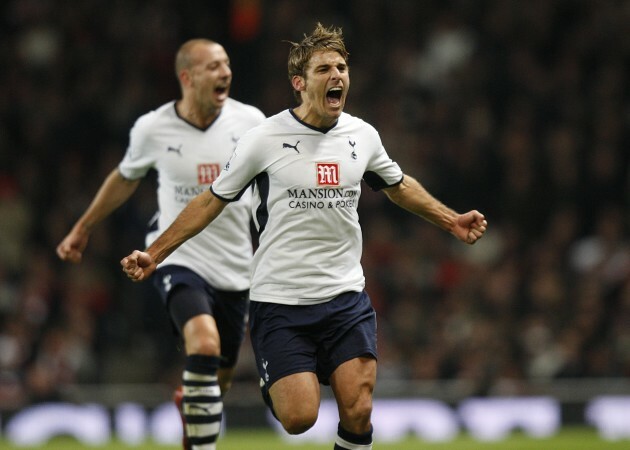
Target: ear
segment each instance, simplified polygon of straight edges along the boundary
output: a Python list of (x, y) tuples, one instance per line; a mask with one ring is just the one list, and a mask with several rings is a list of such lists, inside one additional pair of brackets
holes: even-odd
[(296, 75), (294, 75), (291, 80), (291, 84), (292, 84), (294, 90), (299, 91), (304, 91), (305, 89), (305, 81), (303, 77)]
[(184, 69), (179, 72), (178, 77), (181, 85), (184, 86), (189, 86), (191, 80), (190, 73), (188, 70)]

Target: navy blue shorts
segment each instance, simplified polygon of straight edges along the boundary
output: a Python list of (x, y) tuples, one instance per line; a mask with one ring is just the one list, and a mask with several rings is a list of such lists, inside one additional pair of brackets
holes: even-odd
[(292, 374), (304, 372), (314, 372), (322, 384), (329, 384), (329, 378), (336, 368), (344, 362), (362, 356), (377, 358), (376, 337), (376, 315), (368, 295), (364, 292), (346, 292), (325, 303), (302, 306), (250, 301), (250, 333), (257, 366), (260, 376), (268, 388), (279, 379)]
[(186, 322), (197, 315), (206, 314), (213, 316), (216, 322), (221, 342), (221, 368), (234, 367), (237, 361), (239, 351), (245, 335), (248, 316), (249, 291), (223, 291), (214, 288), (198, 275), (190, 269), (174, 265), (167, 265), (157, 269), (152, 279), (168, 312), (174, 326), (181, 336)]

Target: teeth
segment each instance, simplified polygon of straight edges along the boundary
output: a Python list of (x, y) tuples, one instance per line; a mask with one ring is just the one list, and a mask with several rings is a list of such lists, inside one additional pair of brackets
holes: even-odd
[(340, 91), (343, 89), (339, 87), (334, 87), (330, 89), (329, 92), (336, 91)]

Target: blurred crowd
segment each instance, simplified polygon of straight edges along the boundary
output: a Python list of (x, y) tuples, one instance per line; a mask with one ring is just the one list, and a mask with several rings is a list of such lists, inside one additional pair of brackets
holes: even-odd
[[(630, 0), (233, 0), (229, 1), (9, 0), (0, 5), (0, 56), (4, 63), (0, 80), (0, 409), (13, 409), (32, 402), (59, 398), (65, 387), (77, 383), (175, 382), (180, 374), (183, 353), (151, 284), (131, 284), (120, 271), (118, 260), (143, 244), (146, 223), (155, 211), (154, 177), (143, 183), (133, 199), (95, 230), (81, 265), (61, 263), (53, 251), (124, 153), (131, 125), (139, 115), (179, 96), (172, 57), (184, 39), (207, 36), (223, 43), (231, 57), (234, 74), (232, 96), (272, 114), (294, 105), (286, 73), (287, 43), (312, 30), (316, 22), (343, 27), (350, 54), (351, 89), (346, 111), (375, 125), (391, 157), (446, 204), (461, 212), (478, 208), (491, 224), (486, 237), (472, 248), (388, 202), (383, 194), (364, 190), (359, 209), (364, 232), (364, 263), (368, 291), (379, 314), (379, 378), (391, 380), (470, 380), (478, 395), (517, 392), (527, 381), (579, 377), (630, 377), (630, 180)], [(251, 353), (245, 344), (239, 365), (238, 379), (256, 381)]]

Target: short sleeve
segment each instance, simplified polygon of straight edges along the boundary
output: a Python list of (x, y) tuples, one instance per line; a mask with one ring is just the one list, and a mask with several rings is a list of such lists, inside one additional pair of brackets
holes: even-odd
[(403, 179), (403, 173), (399, 165), (390, 158), (385, 149), (376, 130), (374, 130), (375, 140), (378, 144), (375, 151), (370, 160), (362, 179), (367, 183), (370, 188), (375, 191), (401, 183)]
[(226, 201), (232, 201), (237, 199), (244, 189), (246, 189), (258, 174), (264, 170), (264, 164), (262, 156), (264, 152), (259, 150), (265, 147), (255, 127), (244, 135), (239, 141), (230, 159), (210, 188), (214, 195)]
[(144, 177), (150, 169), (154, 167), (156, 160), (148, 142), (150, 138), (150, 134), (149, 130), (153, 113), (150, 113), (139, 118), (130, 131), (129, 145), (123, 158), (118, 167), (122, 176), (128, 179), (134, 180)]

